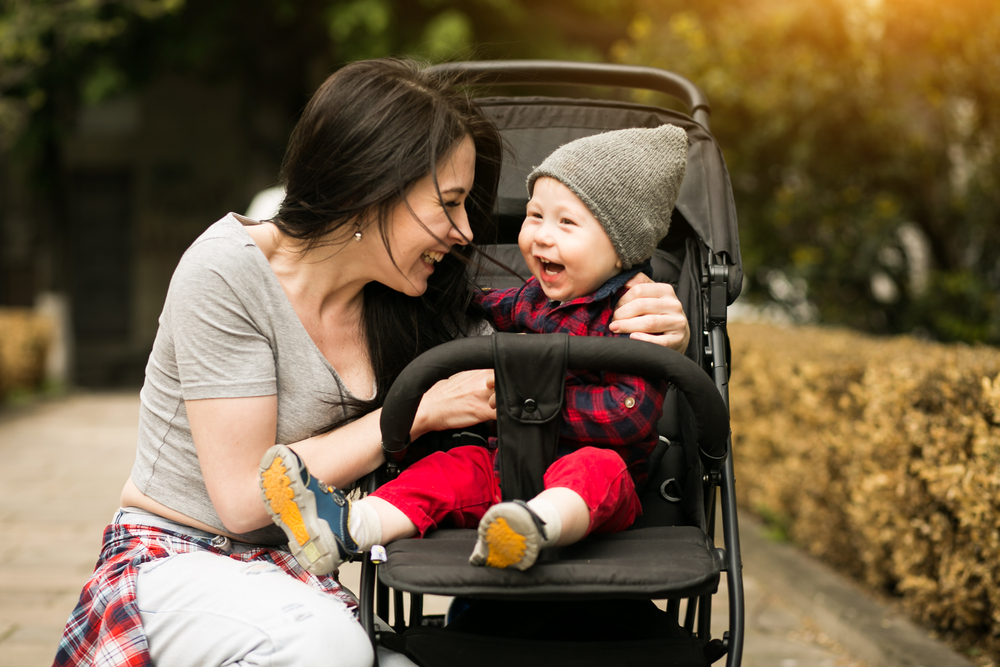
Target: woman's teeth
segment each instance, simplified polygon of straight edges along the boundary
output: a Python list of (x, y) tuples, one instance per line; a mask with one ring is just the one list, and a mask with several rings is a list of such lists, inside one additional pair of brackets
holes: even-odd
[(443, 259), (445, 253), (432, 251), (427, 251), (421, 255), (422, 259), (429, 264), (433, 264), (439, 262)]

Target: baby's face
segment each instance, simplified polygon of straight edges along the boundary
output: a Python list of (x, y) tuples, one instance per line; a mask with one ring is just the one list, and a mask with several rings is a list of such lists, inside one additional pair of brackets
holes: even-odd
[(566, 186), (554, 178), (542, 177), (535, 182), (532, 196), (527, 206), (527, 214), (518, 238), (519, 247), (530, 271), (537, 278), (547, 298), (562, 302), (592, 293), (613, 276), (621, 272), (622, 265), (606, 232), (584, 203)]

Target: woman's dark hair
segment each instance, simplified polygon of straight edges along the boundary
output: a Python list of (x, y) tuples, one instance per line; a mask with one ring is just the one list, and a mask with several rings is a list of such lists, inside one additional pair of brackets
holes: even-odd
[[(474, 184), (465, 204), (474, 239), (490, 241), (495, 235), (491, 216), (499, 179), (502, 145), (498, 130), (453, 79), (428, 72), (412, 60), (380, 59), (351, 63), (329, 77), (310, 100), (292, 134), (280, 174), (287, 193), (273, 222), (283, 233), (310, 248), (321, 244), (330, 232), (347, 225), (351, 229), (365, 221), (368, 229), (377, 228), (388, 250), (390, 215), (416, 181), (431, 174), (437, 187), (436, 167), (468, 135), (474, 140), (476, 153)], [(435, 268), (423, 296), (410, 297), (374, 281), (364, 288), (363, 328), (377, 384), (374, 399), (338, 401), (348, 416), (336, 419), (324, 430), (331, 430), (381, 406), (392, 383), (406, 365), (425, 350), (470, 332), (473, 321), (466, 315), (471, 299), (471, 282), (466, 269), (477, 249), (472, 245), (455, 248)]]

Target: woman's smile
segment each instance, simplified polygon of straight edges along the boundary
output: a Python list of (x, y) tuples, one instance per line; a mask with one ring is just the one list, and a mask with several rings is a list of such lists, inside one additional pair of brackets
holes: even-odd
[(421, 259), (426, 263), (432, 266), (438, 262), (442, 260), (446, 253), (433, 251), (426, 251), (421, 255)]
[(465, 206), (467, 197), (473, 186), (476, 152), (472, 138), (467, 136), (437, 165), (437, 184), (431, 174), (415, 182), (407, 194), (405, 200), (395, 207), (389, 229), (391, 253), (383, 253), (384, 260), (372, 268), (375, 273), (375, 279), (398, 291), (411, 296), (420, 296), (427, 290), (427, 281), (437, 265), (453, 247), (467, 245), (473, 237)]

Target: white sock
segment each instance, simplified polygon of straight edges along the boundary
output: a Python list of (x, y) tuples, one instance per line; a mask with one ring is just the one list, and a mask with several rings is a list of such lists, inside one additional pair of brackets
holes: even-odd
[(348, 529), (352, 538), (357, 543), (359, 552), (369, 551), (372, 546), (382, 543), (382, 528), (380, 519), (375, 509), (363, 499), (351, 502), (351, 508), (348, 520)]
[(545, 499), (537, 497), (526, 502), (527, 505), (545, 524), (544, 528), (546, 536), (541, 546), (544, 548), (551, 546), (560, 539), (562, 526), (561, 516), (553, 503)]

